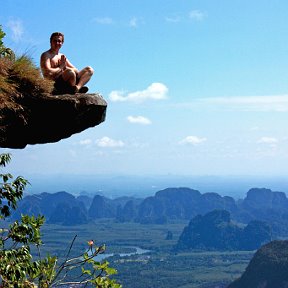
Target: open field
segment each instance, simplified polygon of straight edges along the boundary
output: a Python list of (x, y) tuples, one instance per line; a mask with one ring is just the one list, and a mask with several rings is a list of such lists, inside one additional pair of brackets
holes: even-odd
[[(188, 222), (186, 221), (161, 225), (143, 225), (136, 223), (118, 223), (110, 219), (98, 220), (91, 224), (75, 226), (65, 226), (45, 224), (41, 231), (42, 231), (44, 245), (43, 250), (55, 251), (59, 250), (60, 254), (63, 253), (66, 248), (68, 248), (75, 235), (77, 235), (77, 238), (75, 242), (75, 248), (85, 250), (87, 247), (87, 241), (92, 239), (99, 245), (106, 244), (109, 253), (118, 249), (123, 250), (123, 246), (135, 246), (156, 251), (170, 251), (176, 243), (184, 227)], [(173, 236), (172, 240), (165, 240), (168, 231), (172, 232)]]

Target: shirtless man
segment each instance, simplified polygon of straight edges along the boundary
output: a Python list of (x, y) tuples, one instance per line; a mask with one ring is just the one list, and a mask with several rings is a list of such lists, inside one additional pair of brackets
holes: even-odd
[(42, 73), (44, 77), (55, 81), (53, 94), (63, 94), (67, 93), (71, 94), (80, 93), (85, 93), (88, 91), (88, 87), (84, 86), (92, 77), (94, 70), (89, 66), (79, 71), (69, 61), (64, 54), (60, 53), (59, 51), (62, 46), (64, 42), (64, 35), (59, 32), (53, 32), (50, 38), (50, 44), (51, 48), (47, 51), (42, 54), (40, 61)]

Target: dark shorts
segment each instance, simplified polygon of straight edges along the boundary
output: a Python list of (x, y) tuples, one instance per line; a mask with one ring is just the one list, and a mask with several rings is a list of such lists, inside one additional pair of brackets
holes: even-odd
[[(55, 81), (54, 84), (54, 88), (53, 93), (54, 95), (58, 94), (62, 94), (69, 93), (71, 91), (71, 87), (69, 83), (67, 83), (63, 78), (61, 74)], [(79, 80), (78, 76), (76, 79), (76, 85), (78, 84)]]

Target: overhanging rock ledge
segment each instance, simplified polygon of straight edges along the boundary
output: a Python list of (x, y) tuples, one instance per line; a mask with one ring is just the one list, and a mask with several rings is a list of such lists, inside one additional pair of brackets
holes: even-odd
[(107, 104), (99, 93), (92, 94), (58, 95), (43, 94), (36, 97), (28, 96), (17, 98), (15, 106), (7, 105), (2, 102), (0, 106), (0, 147), (7, 148), (24, 148), (28, 144), (52, 143), (71, 136), (73, 134), (78, 133), (90, 127), (93, 127), (105, 121)]

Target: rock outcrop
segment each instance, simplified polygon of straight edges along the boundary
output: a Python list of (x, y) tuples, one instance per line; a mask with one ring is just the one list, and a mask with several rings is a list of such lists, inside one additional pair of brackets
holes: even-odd
[(273, 241), (261, 247), (256, 253), (250, 262), (246, 270), (241, 277), (228, 286), (228, 288), (288, 288), (288, 240), (282, 241)]
[(31, 96), (19, 97), (14, 105), (6, 105), (2, 102), (0, 106), (0, 147), (7, 148), (23, 148), (28, 144), (52, 143), (71, 136), (72, 134), (80, 132), (90, 127), (94, 127), (105, 120), (107, 104), (100, 94), (91, 94), (59, 95), (55, 96), (48, 94), (41, 94), (36, 96)]

